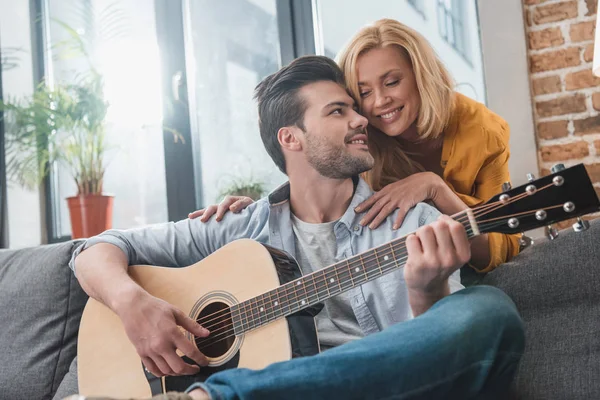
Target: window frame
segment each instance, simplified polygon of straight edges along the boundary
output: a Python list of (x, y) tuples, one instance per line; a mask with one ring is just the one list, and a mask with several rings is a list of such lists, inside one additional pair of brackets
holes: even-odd
[[(450, 46), (471, 66), (473, 66), (473, 61), (468, 40), (466, 26), (467, 20), (463, 4), (459, 1), (455, 0), (450, 0), (450, 8), (448, 8), (446, 0), (437, 0), (438, 31), (443, 40)], [(452, 32), (452, 40), (449, 34), (451, 28)], [(448, 26), (448, 21), (451, 21), (451, 26)]]
[[(9, 247), (8, 238), (7, 207), (7, 203), (6, 199), (7, 195), (7, 189), (6, 185), (7, 179), (6, 170), (5, 147), (5, 132), (3, 115), (3, 111), (0, 109), (0, 249), (7, 248)], [(3, 100), (3, 91), (2, 78), (3, 72), (2, 65), (0, 62), (0, 100)], [(0, 39), (0, 61), (2, 58), (1, 36)]]
[(407, 2), (424, 20), (428, 20), (425, 13), (424, 4), (422, 0), (407, 0)]
[[(167, 193), (168, 221), (183, 220), (191, 210), (205, 206), (202, 202), (202, 183), (195, 173), (194, 163), (200, 163), (199, 155), (193, 153), (193, 145), (182, 146), (174, 142), (171, 134), (164, 134), (165, 174)], [(184, 34), (184, 0), (154, 0), (155, 5), (157, 38), (159, 42), (163, 75), (162, 83), (163, 103), (174, 100), (171, 77), (178, 72), (182, 73), (181, 95), (187, 92), (186, 66)], [(315, 36), (313, 16), (314, 5), (311, 0), (276, 0), (278, 29), (280, 42), (280, 65), (286, 65), (294, 59), (302, 55), (315, 54)], [(46, 76), (53, 77), (48, 71), (51, 61), (46, 51), (49, 35), (48, 0), (30, 0), (31, 6), (32, 46), (35, 84), (42, 82)], [(43, 183), (43, 211), (46, 237), (45, 241), (49, 243), (63, 242), (71, 239), (71, 235), (60, 235), (60, 199), (58, 195), (57, 171), (54, 167)], [(164, 125), (176, 129), (188, 144), (192, 144), (191, 121), (188, 107), (178, 107), (174, 110), (165, 106)]]

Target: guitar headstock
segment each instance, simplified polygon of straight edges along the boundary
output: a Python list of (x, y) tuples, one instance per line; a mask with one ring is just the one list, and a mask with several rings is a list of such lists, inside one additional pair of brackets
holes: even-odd
[(481, 233), (496, 232), (511, 234), (517, 233), (549, 225), (553, 223), (591, 213), (600, 211), (600, 202), (585, 168), (582, 163), (572, 167), (560, 170), (542, 178), (530, 182), (497, 195), (484, 204), (473, 209), (474, 214)]

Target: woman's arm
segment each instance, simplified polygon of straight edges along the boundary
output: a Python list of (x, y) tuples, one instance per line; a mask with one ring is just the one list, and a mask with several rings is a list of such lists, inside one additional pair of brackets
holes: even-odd
[[(465, 210), (470, 207), (462, 201), (439, 176), (438, 187), (432, 200), (437, 208), (444, 214), (451, 215)], [(483, 270), (490, 264), (491, 258), (488, 234), (483, 234), (476, 237), (471, 240), (471, 256), (470, 265), (478, 270)]]
[[(458, 194), (461, 200), (471, 207), (481, 204), (503, 191), (502, 186), (504, 182), (510, 182), (510, 177), (508, 163), (510, 152), (508, 146), (508, 126), (504, 123), (502, 127), (505, 131), (502, 135), (498, 134), (494, 134), (486, 131), (484, 136), (488, 138), (488, 154), (483, 164), (476, 173), (472, 195)], [(521, 234), (516, 234), (510, 235), (499, 233), (489, 233), (487, 238), (488, 242), (488, 251), (490, 258), (488, 265), (471, 265), (480, 272), (489, 272), (499, 265), (509, 260), (519, 253), (520, 247), (519, 239), (521, 238)]]
[[(377, 228), (381, 222), (397, 209), (399, 209), (398, 217), (394, 223), (394, 229), (399, 229), (407, 212), (419, 202), (432, 201), (437, 209), (443, 214), (451, 216), (469, 208), (453, 191), (442, 178), (432, 172), (420, 172), (388, 185), (358, 206), (354, 211), (359, 212), (367, 211), (360, 221), (361, 225), (367, 225), (372, 229)], [(471, 264), (477, 268), (483, 268), (489, 264), (490, 259), (487, 235), (482, 235), (471, 240)]]

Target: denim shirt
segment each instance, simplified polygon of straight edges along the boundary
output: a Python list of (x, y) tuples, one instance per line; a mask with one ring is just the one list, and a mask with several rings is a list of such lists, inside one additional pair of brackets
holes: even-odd
[[(284, 250), (295, 258), (295, 243), (290, 215), (289, 182), (272, 191), (268, 197), (259, 200), (237, 214), (229, 211), (219, 223), (213, 218), (205, 223), (197, 219), (190, 219), (127, 230), (109, 230), (82, 243), (74, 252), (69, 265), (75, 271), (74, 260), (81, 251), (97, 243), (108, 243), (118, 246), (127, 256), (129, 265), (143, 264), (170, 267), (185, 267), (198, 262), (223, 246), (237, 239), (248, 238)], [(336, 262), (343, 260), (406, 235), (421, 226), (435, 221), (441, 213), (426, 203), (420, 203), (408, 212), (400, 229), (393, 231), (392, 226), (398, 211), (389, 216), (377, 229), (362, 227), (359, 222), (364, 213), (355, 213), (354, 208), (373, 194), (367, 183), (360, 178), (354, 178), (355, 191), (349, 207), (334, 227), (337, 244)], [(401, 268), (393, 272), (349, 290), (351, 305), (359, 325), (365, 336), (379, 331), (393, 324), (412, 318), (403, 272)], [(450, 277), (450, 288), (452, 292), (461, 289), (459, 270)]]

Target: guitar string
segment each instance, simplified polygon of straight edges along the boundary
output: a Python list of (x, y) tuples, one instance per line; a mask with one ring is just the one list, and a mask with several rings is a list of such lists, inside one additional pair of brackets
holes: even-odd
[[(231, 311), (231, 308), (227, 308), (212, 313), (197, 320), (197, 322), (207, 329), (210, 329), (207, 324), (223, 316), (227, 317), (227, 313)], [(473, 209), (474, 217), (477, 217), (493, 211), (501, 206), (508, 204), (498, 201)], [(451, 216), (457, 218), (456, 221), (463, 223), (468, 221), (468, 210), (464, 210)], [(245, 308), (250, 308), (252, 304), (244, 304), (247, 302), (237, 303), (238, 306), (243, 304), (244, 309), (243, 312), (250, 311)], [(377, 259), (378, 255), (374, 256), (370, 255), (365, 258), (368, 262)], [(512, 198), (513, 202), (527, 195), (526, 193)], [(354, 267), (361, 262), (352, 261), (352, 267)], [(307, 278), (312, 274), (309, 274), (297, 279)], [(286, 287), (286, 291), (283, 295), (288, 296), (287, 289)], [(221, 323), (221, 321), (217, 321), (216, 325), (211, 326), (215, 326)], [(281, 289), (288, 284), (280, 286)], [(494, 208), (494, 210), (489, 210), (490, 208)], [(391, 251), (395, 251), (393, 247)], [(264, 294), (273, 292), (270, 291)], [(384, 245), (379, 247), (386, 246)], [(399, 238), (398, 240), (403, 238)]]
[[(278, 308), (281, 309), (285, 307), (288, 308), (287, 315), (300, 310), (306, 306), (301, 301), (307, 299), (311, 300), (312, 295), (316, 297), (316, 301), (320, 301), (320, 295), (330, 292), (328, 287), (325, 285), (325, 291), (321, 290), (316, 293), (305, 293), (302, 299), (298, 299)], [(272, 310), (273, 316), (270, 312), (264, 313), (258, 318), (254, 318), (246, 324), (249, 326), (258, 322), (260, 325), (252, 327), (250, 330), (281, 317), (282, 315), (277, 315), (277, 310)], [(231, 330), (216, 336), (214, 334), (224, 329), (228, 328), (235, 324), (230, 321), (230, 323), (212, 332), (212, 336), (198, 342), (197, 343), (198, 346), (210, 346), (218, 341), (226, 339), (227, 337), (217, 340), (211, 340), (230, 332)], [(408, 257), (402, 257), (394, 261), (377, 268), (371, 268), (371, 271), (378, 269), (385, 269), (384, 273), (390, 272), (391, 270), (396, 268), (396, 263), (405, 261)], [(356, 285), (347, 280), (337, 284), (341, 293), (342, 292), (355, 286)], [(359, 284), (369, 281), (368, 274), (368, 270), (364, 278), (360, 278)], [(503, 223), (495, 223), (493, 224), (485, 224), (488, 225), (500, 225)], [(292, 313), (292, 308), (298, 308), (298, 310), (294, 309)], [(391, 268), (385, 268), (390, 266), (394, 266)], [(324, 287), (320, 284), (321, 289)]]
[[(216, 336), (210, 336), (204, 339), (205, 340), (196, 341), (197, 346), (205, 348), (211, 346), (220, 341), (236, 336), (235, 334), (216, 339), (222, 336), (234, 332), (234, 328), (224, 332), (223, 332)], [(403, 257), (382, 266), (386, 269), (384, 273), (386, 273), (398, 268), (395, 264), (406, 261), (408, 257)], [(273, 321), (284, 316), (285, 315), (280, 315), (276, 316), (274, 315), (270, 317), (266, 317), (266, 321), (258, 320), (260, 325), (252, 327), (250, 330), (262, 325)], [(494, 221), (496, 219), (493, 219), (480, 222), (480, 227), (486, 224), (483, 228), (487, 228), (491, 225), (497, 226), (505, 224), (503, 222), (489, 223)], [(296, 312), (304, 308), (305, 306), (301, 304), (301, 300), (288, 305), (288, 311), (293, 305), (300, 306), (298, 310), (293, 310)], [(543, 208), (541, 210), (548, 210), (560, 207), (562, 207), (562, 205)], [(229, 324), (229, 325), (219, 328), (216, 332), (227, 328), (234, 324)], [(341, 290), (344, 291), (356, 285), (351, 285)], [(360, 284), (369, 281), (366, 277)], [(253, 319), (251, 323), (256, 323), (257, 319)], [(529, 213), (531, 214), (535, 214), (535, 210)], [(525, 213), (513, 214), (516, 215), (522, 215)], [(316, 294), (318, 302), (319, 294)], [(514, 215), (510, 215), (507, 217), (511, 217)], [(390, 266), (392, 268), (386, 268)], [(289, 311), (287, 312), (291, 313), (293, 312)], [(309, 297), (313, 295), (312, 293)]]
[[(290, 310), (295, 306), (300, 306), (300, 309), (304, 308), (302, 301), (310, 300), (314, 295), (317, 301), (320, 301), (320, 296), (326, 293), (330, 293), (328, 285), (319, 284), (319, 288), (316, 292), (306, 291), (302, 297), (290, 300), (286, 303), (282, 305), (280, 297), (280, 302), (277, 306), (280, 311), (287, 306), (289, 313), (294, 313)], [(391, 260), (387, 263), (373, 268), (368, 266), (366, 272), (357, 277), (358, 284), (364, 283), (370, 280), (368, 276), (369, 273), (378, 270), (385, 269), (385, 274), (395, 268), (398, 262), (403, 263), (407, 258), (407, 253), (403, 252), (400, 257)], [(343, 274), (348, 276), (338, 280), (338, 284), (336, 286), (340, 289), (332, 289), (337, 292), (336, 295), (353, 287), (357, 284), (350, 281), (347, 277), (352, 277), (353, 273), (344, 271)], [(270, 319), (279, 311), (272, 309), (266, 313), (262, 313), (258, 318), (251, 319), (246, 325), (256, 324), (256, 322), (263, 323), (263, 318)], [(231, 319), (220, 322), (229, 322), (229, 324), (211, 332), (212, 334), (224, 329), (236, 324)], [(394, 266), (392, 269), (386, 268), (390, 266)], [(215, 338), (210, 336), (205, 339)], [(469, 231), (470, 236), (473, 231)], [(325, 271), (322, 269), (317, 272)], [(278, 318), (283, 315), (277, 315)], [(213, 328), (219, 325), (215, 324)], [(378, 277), (381, 275), (378, 272)], [(350, 285), (343, 286), (349, 283)]]
[[(516, 196), (512, 198), (508, 201), (502, 202), (496, 202), (492, 203), (473, 209), (475, 216), (484, 215), (508, 204), (509, 204), (529, 195), (529, 194), (525, 192), (520, 195)], [(362, 257), (362, 253), (357, 256), (362, 260), (352, 262), (355, 266), (357, 262), (362, 265), (363, 265), (374, 260), (376, 261), (378, 257), (380, 257), (377, 253), (376, 249), (373, 249), (374, 255), (370, 255), (363, 260)], [(453, 217), (460, 216), (456, 221), (463, 222), (468, 221), (468, 209), (457, 214)], [(212, 316), (221, 312), (231, 311), (231, 308), (228, 308), (212, 314), (203, 318), (203, 321), (197, 321), (200, 323), (207, 324), (213, 321), (218, 317), (215, 317), (208, 321), (206, 321), (206, 318)], [(271, 298), (273, 291), (270, 291), (261, 295), (260, 295), (255, 298), (255, 306), (258, 306), (258, 298), (262, 296), (263, 307), (265, 304), (264, 300), (267, 293), (272, 302), (272, 298)], [(252, 323), (256, 323), (256, 319), (254, 316), (254, 309), (258, 309), (252, 306), (251, 302), (247, 306), (251, 309), (252, 313)], [(392, 255), (398, 249), (394, 249), (394, 247), (402, 247), (404, 243), (400, 243), (399, 246), (396, 244), (391, 246), (392, 250)], [(210, 328), (205, 326), (205, 327), (210, 330), (224, 321), (217, 321), (217, 323), (210, 326)], [(304, 294), (309, 297), (315, 294), (307, 292), (304, 286)], [(553, 184), (549, 184), (537, 190), (540, 191), (548, 187), (553, 186)], [(315, 288), (315, 293), (317, 290), (314, 277), (312, 283)], [(284, 294), (287, 298), (289, 295), (287, 287)], [(305, 278), (308, 276), (303, 276), (305, 277), (300, 278), (303, 284), (305, 283)], [(260, 321), (264, 314), (257, 313), (259, 314), (258, 319)], [(332, 270), (337, 274), (338, 266)], [(363, 272), (365, 275), (369, 272), (363, 268)], [(247, 312), (246, 308), (246, 304), (244, 304), (244, 312)], [(292, 286), (296, 294), (297, 294), (296, 287)], [(521, 215), (529, 213), (525, 212), (526, 213), (514, 214), (517, 215)], [(348, 273), (352, 280), (352, 273), (348, 272)], [(348, 269), (351, 263), (347, 262)], [(495, 219), (502, 219), (507, 217), (501, 217)], [(278, 292), (277, 294), (278, 300), (280, 295)], [(323, 274), (324, 278), (326, 275), (326, 271)], [(314, 271), (317, 272), (321, 272), (324, 270)], [(338, 278), (338, 287), (340, 284)], [(553, 208), (560, 207), (561, 206), (557, 206)], [(460, 215), (464, 213), (466, 215)], [(328, 289), (327, 283), (326, 288)], [(250, 322), (247, 323), (249, 326)], [(233, 315), (231, 318), (233, 319)]]
[[(240, 319), (244, 318), (248, 323), (240, 323), (243, 325), (250, 324), (248, 316), (248, 311), (252, 311), (251, 322), (255, 323), (255, 311), (261, 319), (259, 301), (259, 297), (263, 296), (263, 306), (265, 306), (264, 300), (264, 296), (268, 294), (270, 298), (274, 289), (250, 300), (237, 304), (238, 308), (242, 305), (239, 315)], [(223, 323), (222, 318), (234, 319), (234, 315), (231, 313), (232, 307), (221, 310), (204, 317), (197, 322), (210, 331), (215, 327)], [(525, 192), (520, 195), (513, 197), (510, 202), (502, 202), (498, 201), (478, 207), (472, 210), (475, 218), (489, 213), (529, 195)], [(294, 293), (297, 294), (296, 286), (286, 286), (291, 283), (303, 281), (315, 273), (311, 273), (278, 288), (274, 291), (280, 291), (284, 289), (286, 293), (277, 293), (277, 296), (283, 295), (289, 298), (289, 287), (293, 288)], [(376, 249), (368, 250), (376, 254), (365, 257), (363, 262), (357, 260), (350, 262), (346, 261), (347, 267), (351, 266), (362, 265), (368, 262), (376, 261), (381, 256), (376, 253)], [(459, 222), (463, 223), (469, 220), (468, 209), (452, 215)], [(401, 242), (391, 245), (394, 241), (390, 242), (391, 253), (382, 254), (384, 257), (391, 254), (394, 258), (394, 253), (403, 247), (402, 238), (395, 240)], [(551, 184), (539, 189), (542, 190), (553, 185)], [(340, 265), (332, 270), (336, 273)], [(208, 323), (216, 321), (213, 325), (208, 326)], [(362, 258), (360, 254), (354, 258), (358, 257)], [(211, 320), (206, 319), (212, 316)], [(351, 278), (352, 280), (352, 274), (349, 272)], [(313, 285), (315, 280), (313, 276)], [(324, 270), (314, 271), (317, 272)]]
[[(229, 329), (234, 324), (230, 323), (212, 332), (210, 337), (204, 338), (196, 338), (196, 344), (200, 350), (210, 347), (219, 342), (236, 336), (235, 329)], [(274, 314), (270, 316), (265, 316), (266, 320), (258, 319), (259, 325), (253, 327), (243, 332), (244, 333), (263, 325), (274, 321), (285, 316), (284, 314), (278, 315)], [(400, 270), (396, 264), (399, 262), (402, 263), (407, 260), (407, 256), (394, 262), (389, 263), (382, 266), (383, 274), (385, 274), (394, 270)], [(301, 300), (300, 300), (288, 305), (288, 315), (301, 310), (307, 306), (301, 304)], [(351, 284), (342, 288), (341, 292), (345, 291), (355, 286), (348, 281), (344, 281)], [(362, 280), (358, 283), (359, 285), (368, 281), (370, 279), (362, 278)], [(224, 329), (228, 329), (225, 331), (213, 336), (216, 333)], [(316, 300), (319, 300), (319, 292), (316, 295)], [(323, 290), (320, 294), (324, 294), (327, 292)], [(255, 318), (253, 322), (258, 321)]]
[[(208, 329), (206, 325), (211, 322), (218, 318), (218, 314), (225, 314), (230, 309), (222, 309), (214, 312), (197, 320), (197, 322)], [(282, 288), (302, 279), (310, 277), (313, 273), (305, 275), (301, 277), (286, 284), (279, 287)], [(460, 213), (465, 213), (466, 218), (461, 217), (457, 222), (467, 222), (468, 220), (467, 210)], [(362, 265), (360, 262), (355, 260), (350, 262), (350, 266), (354, 267), (358, 265)], [(364, 259), (368, 259), (370, 261), (376, 260), (376, 258), (370, 255)], [(398, 241), (403, 238), (399, 238), (390, 242), (390, 246), (393, 242)], [(366, 252), (370, 252), (373, 250), (369, 250)], [(239, 305), (245, 302), (243, 302), (237, 304)], [(266, 294), (265, 295), (271, 291), (262, 294)], [(339, 264), (344, 263), (341, 261)], [(358, 257), (358, 255), (354, 257), (352, 258)], [(379, 246), (384, 247), (385, 245)], [(387, 254), (388, 256), (391, 254)]]

